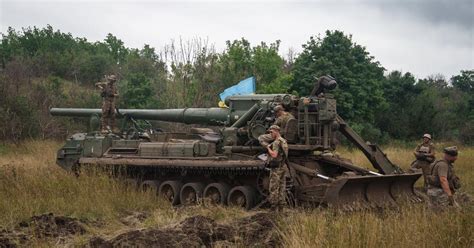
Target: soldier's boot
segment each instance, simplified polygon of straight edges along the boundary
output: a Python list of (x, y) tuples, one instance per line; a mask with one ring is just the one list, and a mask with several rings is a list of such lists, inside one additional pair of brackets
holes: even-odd
[(115, 133), (120, 133), (120, 131), (115, 125), (115, 118), (111, 117), (109, 121), (110, 126), (109, 127), (110, 132)]
[(111, 130), (112, 132), (117, 134), (121, 133), (121, 130), (116, 127), (115, 122), (115, 117), (113, 114), (112, 117), (111, 117), (109, 122), (110, 124)]
[(107, 134), (110, 133), (110, 127), (109, 126), (105, 126), (105, 127), (101, 129), (101, 133), (103, 134)]
[(103, 115), (101, 118), (101, 133), (104, 134), (108, 133), (107, 126), (107, 120), (105, 116)]

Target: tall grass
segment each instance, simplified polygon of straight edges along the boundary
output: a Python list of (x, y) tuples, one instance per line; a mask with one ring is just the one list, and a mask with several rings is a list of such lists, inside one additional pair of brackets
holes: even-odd
[[(143, 223), (141, 227), (167, 225), (181, 220), (189, 216), (200, 214), (225, 222), (234, 218), (250, 214), (244, 211), (225, 207), (205, 207), (199, 206), (174, 209), (168, 204), (158, 199), (151, 193), (138, 192), (107, 176), (99, 173), (86, 174), (77, 177), (64, 171), (55, 165), (55, 153), (61, 144), (53, 141), (31, 141), (16, 145), (2, 145), (0, 156), (0, 226), (11, 228), (19, 222), (34, 215), (50, 212), (60, 215), (66, 215), (88, 220), (100, 220), (107, 224), (103, 227), (91, 230), (94, 235), (111, 235), (127, 227), (120, 223), (119, 219), (131, 211), (145, 211), (150, 213), (150, 217)], [(467, 206), (460, 210), (434, 211), (421, 204), (402, 206), (396, 210), (345, 213), (326, 209), (294, 209), (287, 211), (277, 219), (279, 231), (282, 237), (282, 246), (287, 247), (474, 247), (474, 206)], [(459, 157), (454, 166), (463, 183), (463, 190), (474, 195), (474, 176), (472, 164), (474, 160), (474, 147), (462, 147)], [(406, 169), (413, 159), (412, 149), (388, 145), (384, 150), (392, 161)], [(371, 169), (370, 164), (360, 152), (342, 147), (339, 151), (343, 156), (351, 159), (355, 163)], [(440, 157), (442, 145), (439, 145), (438, 157)], [(86, 241), (78, 239), (80, 243)]]
[(460, 212), (449, 211), (443, 212), (434, 212), (421, 205), (415, 206), (406, 206), (397, 211), (373, 212), (340, 213), (330, 210), (308, 210), (301, 212), (293, 212), (283, 220), (281, 232), (284, 238), (285, 246), (298, 247), (310, 247), (316, 245), (322, 247), (472, 247), (473, 241), (474, 215), (472, 209)]
[(55, 142), (28, 142), (8, 150), (13, 150), (0, 158), (0, 225), (7, 227), (33, 215), (49, 212), (89, 219), (113, 219), (125, 211), (144, 210), (163, 206), (152, 194), (140, 193), (105, 175), (98, 173), (84, 174), (78, 177), (64, 171), (54, 164), (55, 151), (60, 145)]
[[(317, 210), (294, 211), (282, 220), (281, 231), (285, 246), (292, 247), (421, 247), (474, 247), (474, 207), (472, 203), (460, 209), (450, 209), (443, 211), (436, 211), (424, 205), (407, 205), (395, 210), (343, 213), (331, 210)], [(474, 195), (474, 147), (460, 147), (460, 153), (455, 164), (455, 171), (462, 181), (463, 187), (461, 191)], [(392, 162), (406, 170), (414, 159), (413, 150), (396, 146), (388, 146), (383, 149)], [(342, 148), (337, 151), (344, 157), (349, 158), (356, 164), (369, 168), (372, 167), (361, 151)], [(451, 144), (437, 144), (437, 160), (442, 158), (442, 148)], [(421, 179), (417, 183), (418, 187), (422, 185)]]

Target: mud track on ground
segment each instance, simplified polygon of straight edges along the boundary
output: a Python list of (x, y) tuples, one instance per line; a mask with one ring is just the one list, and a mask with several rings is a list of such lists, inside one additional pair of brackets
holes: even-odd
[(136, 229), (128, 231), (109, 239), (105, 239), (101, 237), (95, 237), (90, 240), (89, 246), (94, 248), (97, 247), (196, 247), (232, 247), (236, 246), (249, 247), (276, 247), (279, 242), (280, 238), (276, 231), (276, 225), (273, 220), (276, 218), (269, 213), (257, 213), (248, 217), (238, 219), (228, 224), (220, 224), (210, 218), (199, 215), (187, 218), (176, 225), (171, 227), (156, 228)]
[[(277, 247), (280, 241), (280, 237), (277, 231), (274, 213), (263, 212), (255, 213), (247, 217), (239, 218), (227, 223), (219, 223), (208, 217), (200, 215), (189, 217), (178, 223), (163, 227), (140, 228), (136, 227), (148, 218), (149, 214), (138, 212), (133, 212), (119, 220), (129, 227), (127, 231), (112, 237), (94, 236), (83, 246), (92, 248), (99, 247), (187, 247)], [(64, 247), (74, 245), (70, 242), (78, 235), (90, 235), (87, 231), (87, 226), (100, 226), (94, 222), (82, 221), (75, 218), (59, 216), (50, 213), (34, 216), (27, 220), (20, 223), (10, 230), (0, 229), (0, 248), (28, 247), (40, 244)]]
[(21, 222), (11, 230), (6, 230), (4, 229), (0, 230), (0, 247), (9, 247), (27, 246), (40, 240), (46, 240), (51, 239), (62, 240), (66, 237), (76, 235), (82, 235), (86, 233), (85, 223), (74, 218), (60, 216), (56, 216), (51, 213), (31, 217), (29, 220)]

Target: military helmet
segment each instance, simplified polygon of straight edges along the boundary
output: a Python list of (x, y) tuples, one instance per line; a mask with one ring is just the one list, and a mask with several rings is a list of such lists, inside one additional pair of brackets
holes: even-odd
[(423, 138), (427, 138), (431, 140), (432, 138), (430, 134), (425, 134), (424, 133)]
[(452, 156), (457, 156), (458, 154), (458, 150), (457, 146), (450, 146), (452, 147), (447, 147), (443, 149), (444, 153), (445, 153)]
[(271, 125), (268, 129), (268, 131), (274, 130), (279, 131), (280, 131), (280, 127), (277, 125)]
[(108, 80), (113, 81), (117, 81), (117, 77), (114, 75), (109, 75), (107, 78)]
[(284, 109), (282, 105), (278, 105), (276, 106), (272, 109), (276, 112), (283, 111)]

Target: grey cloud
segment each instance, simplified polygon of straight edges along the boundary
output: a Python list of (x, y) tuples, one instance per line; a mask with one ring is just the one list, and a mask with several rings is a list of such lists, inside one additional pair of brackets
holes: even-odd
[(426, 21), (436, 25), (444, 24), (457, 26), (466, 29), (472, 30), (474, 26), (474, 1), (470, 0), (410, 0), (408, 1), (375, 1), (371, 3), (384, 12), (389, 12), (397, 14), (410, 16), (417, 19)]
[(313, 35), (324, 34), (325, 30), (340, 30), (352, 35), (355, 42), (367, 47), (368, 51), (389, 70), (398, 70), (409, 71), (421, 77), (436, 73), (442, 73), (449, 77), (464, 69), (474, 68), (473, 24), (472, 1), (414, 0), (378, 0), (310, 1), (296, 2), (255, 2), (247, 0), (231, 1), (227, 3), (202, 2), (149, 2), (141, 0), (137, 3), (126, 0), (115, 2), (97, 2), (72, 0), (67, 3), (54, 1), (28, 2), (15, 2), (0, 0), (0, 32), (6, 32), (8, 25), (20, 31), (22, 27), (32, 26), (43, 27), (48, 24), (64, 32), (70, 32), (77, 37), (85, 37), (91, 41), (103, 40), (109, 32), (122, 39), (128, 47), (142, 47), (145, 43), (160, 49), (172, 39), (200, 37), (207, 38), (220, 50), (225, 48), (225, 41), (245, 37), (254, 45), (261, 41), (272, 42), (278, 39), (282, 41), (281, 48), (282, 55), (290, 48), (294, 48), (296, 52), (301, 52), (301, 46)]

